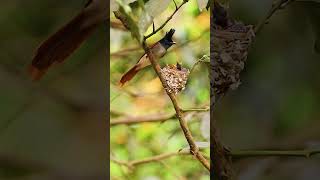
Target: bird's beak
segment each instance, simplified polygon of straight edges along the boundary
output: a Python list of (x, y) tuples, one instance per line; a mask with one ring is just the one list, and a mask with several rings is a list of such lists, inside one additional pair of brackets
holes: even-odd
[(176, 42), (172, 42), (172, 44), (176, 44)]

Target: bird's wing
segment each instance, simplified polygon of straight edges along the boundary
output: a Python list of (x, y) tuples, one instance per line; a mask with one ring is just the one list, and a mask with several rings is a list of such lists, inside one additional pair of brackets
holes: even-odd
[(137, 68), (140, 69), (141, 69), (151, 64), (147, 55), (148, 54), (144, 54), (139, 60), (136, 65), (137, 65)]

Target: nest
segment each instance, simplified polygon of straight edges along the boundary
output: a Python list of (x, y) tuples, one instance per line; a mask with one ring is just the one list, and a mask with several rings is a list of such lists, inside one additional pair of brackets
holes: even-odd
[(168, 92), (176, 94), (185, 89), (189, 73), (190, 73), (189, 69), (181, 67), (182, 66), (178, 64), (176, 65), (167, 65), (161, 69), (161, 73), (168, 86)]
[(213, 24), (213, 47), (211, 47), (213, 54), (213, 61), (211, 62), (212, 68), (212, 75), (211, 84), (215, 95), (223, 95), (229, 89), (235, 89), (241, 84), (240, 77), (240, 72), (244, 69), (244, 65), (246, 61), (248, 53), (248, 50), (252, 42), (255, 35), (254, 34), (253, 26), (249, 25), (245, 25), (236, 21), (234, 24), (224, 29), (217, 25)]

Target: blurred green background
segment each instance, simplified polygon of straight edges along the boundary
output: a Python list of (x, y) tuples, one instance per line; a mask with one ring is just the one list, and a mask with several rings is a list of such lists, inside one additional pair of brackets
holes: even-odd
[[(316, 54), (314, 49), (315, 37), (308, 14), (311, 9), (298, 3), (292, 3), (283, 10), (277, 11), (270, 21), (256, 37), (255, 41), (251, 48), (245, 69), (241, 76), (242, 83), (238, 89), (230, 92), (217, 104), (216, 117), (224, 144), (236, 150), (241, 149), (319, 149), (320, 127), (319, 111), (320, 103), (320, 70), (320, 55)], [(320, 179), (320, 161), (318, 155), (309, 159), (301, 158), (252, 158), (234, 162), (240, 180), (289, 179)], [(266, 15), (272, 4), (272, 0), (256, 1), (252, 0), (230, 1), (230, 8), (232, 16), (248, 24), (255, 24)]]
[(107, 37), (106, 32), (108, 26), (102, 26), (84, 43), (82, 47), (62, 64), (50, 69), (47, 75), (39, 82), (31, 82), (27, 74), (27, 67), (31, 62), (32, 56), (40, 43), (79, 12), (86, 2), (77, 0), (33, 0), (29, 1), (15, 0), (3, 0), (0, 7), (0, 60), (0, 80), (1, 84), (0, 95), (0, 179), (38, 180), (49, 179), (106, 179), (108, 159), (107, 153), (108, 145), (106, 136), (108, 132), (106, 118), (108, 106), (108, 86), (107, 73), (108, 65), (106, 58)]
[[(148, 67), (140, 72), (121, 89), (118, 85), (119, 81), (122, 75), (136, 63), (143, 53), (143, 49), (139, 46), (138, 41), (134, 40), (128, 31), (123, 30), (117, 26), (120, 22), (111, 14), (111, 21), (115, 28), (111, 28), (110, 43), (111, 52), (110, 69), (110, 98), (111, 122), (122, 118), (134, 116), (145, 116), (157, 114), (170, 114), (174, 113), (174, 109), (170, 100), (163, 88), (152, 67)], [(110, 139), (111, 157), (117, 160), (128, 161), (139, 160), (164, 153), (175, 152), (188, 146), (177, 119), (173, 118), (162, 123), (156, 122), (150, 123), (142, 123), (131, 125), (122, 125), (112, 126), (110, 130)], [(148, 40), (148, 44), (150, 45), (158, 41), (171, 28), (175, 28), (174, 40), (178, 43), (170, 48), (168, 52), (159, 62), (161, 66), (168, 64), (182, 63), (182, 66), (191, 69), (196, 62), (204, 56), (209, 56), (210, 31), (209, 28), (210, 22), (209, 11), (204, 10), (201, 12), (198, 7), (197, 1), (193, 0), (185, 4), (174, 16), (172, 20), (166, 25), (164, 29)], [(205, 180), (209, 179), (209, 173), (196, 159), (191, 156), (176, 156), (157, 162), (153, 162), (140, 165), (131, 170), (124, 166), (111, 161), (111, 179), (153, 180), (174, 179), (194, 179)], [(188, 81), (186, 89), (177, 96), (179, 103), (184, 109), (193, 108), (201, 108), (209, 105), (210, 98), (209, 81), (207, 66), (203, 64), (198, 64), (190, 75)], [(208, 142), (209, 130), (209, 119), (208, 112), (187, 113), (186, 117), (196, 141)], [(171, 14), (175, 8), (174, 3), (170, 2), (169, 8), (155, 19), (155, 28), (159, 27)], [(209, 156), (209, 148), (203, 151), (208, 158)], [(151, 26), (146, 34), (152, 32), (152, 26)], [(183, 1), (176, 1), (178, 5)]]

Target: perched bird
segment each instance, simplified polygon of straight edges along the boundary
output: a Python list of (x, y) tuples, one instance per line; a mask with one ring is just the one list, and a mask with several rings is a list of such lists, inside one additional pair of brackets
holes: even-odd
[[(158, 59), (162, 57), (166, 54), (168, 48), (170, 48), (173, 44), (177, 44), (172, 40), (172, 37), (175, 31), (174, 29), (170, 29), (170, 31), (166, 33), (164, 37), (156, 43), (150, 47), (150, 50), (153, 55)], [(144, 54), (132, 68), (127, 72), (123, 75), (120, 81), (120, 86), (122, 86), (128, 81), (132, 79), (139, 71), (145, 67), (150, 65), (151, 64), (148, 58), (147, 54)]]
[(33, 80), (39, 80), (46, 72), (51, 65), (63, 62), (69, 56), (85, 41), (96, 28), (99, 25), (107, 21), (108, 15), (108, 7), (109, 1), (103, 0), (89, 0), (84, 7), (81, 12), (65, 25), (52, 35), (40, 45), (36, 52), (31, 64), (28, 69), (30, 75)]

